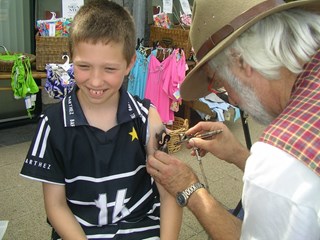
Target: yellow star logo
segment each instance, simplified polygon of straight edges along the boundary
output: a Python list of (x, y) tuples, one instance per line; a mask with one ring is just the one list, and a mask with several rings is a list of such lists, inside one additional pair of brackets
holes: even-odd
[(129, 135), (133, 136), (132, 137), (132, 141), (134, 141), (136, 138), (138, 141), (138, 136), (136, 131), (134, 127), (132, 127), (132, 131), (128, 133), (130, 134)]

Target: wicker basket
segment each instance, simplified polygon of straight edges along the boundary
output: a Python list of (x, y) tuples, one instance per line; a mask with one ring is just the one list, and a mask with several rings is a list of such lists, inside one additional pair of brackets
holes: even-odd
[(174, 125), (167, 125), (168, 133), (170, 135), (170, 139), (168, 143), (168, 149), (169, 153), (173, 153), (177, 152), (181, 149), (181, 145), (175, 145), (176, 142), (180, 141), (180, 134), (185, 132), (189, 127), (188, 119), (184, 119), (179, 117), (175, 117), (173, 124)]
[[(12, 72), (12, 68), (14, 64), (14, 61), (6, 61), (0, 60), (0, 72)], [(13, 53), (8, 51), (4, 46), (0, 46), (1, 47), (4, 49), (4, 53), (0, 53), (0, 55), (7, 55), (20, 54), (29, 58), (30, 62), (31, 63), (35, 61), (36, 60), (36, 56), (32, 54), (22, 53)]]
[(63, 55), (67, 55), (70, 57), (69, 47), (68, 42), (68, 37), (46, 37), (37, 35), (36, 38), (36, 69), (41, 71), (46, 69), (45, 68), (46, 64), (53, 63), (62, 64), (66, 61), (62, 58)]
[(149, 41), (151, 46), (154, 42), (159, 42), (162, 47), (176, 47), (181, 48), (184, 50), (187, 60), (192, 54), (192, 49), (191, 44), (189, 38), (189, 29), (187, 28), (184, 29), (179, 25), (169, 29), (158, 27), (152, 25), (151, 27), (150, 25), (150, 37)]

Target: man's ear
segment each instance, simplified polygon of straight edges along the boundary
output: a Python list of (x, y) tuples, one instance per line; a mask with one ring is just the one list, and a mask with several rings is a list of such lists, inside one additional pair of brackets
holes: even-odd
[(247, 77), (251, 77), (253, 73), (253, 68), (247, 63), (243, 61), (243, 68), (245, 73)]
[(236, 64), (247, 77), (251, 77), (252, 75), (253, 70), (251, 66), (247, 63), (245, 62), (241, 56), (237, 56), (236, 59)]

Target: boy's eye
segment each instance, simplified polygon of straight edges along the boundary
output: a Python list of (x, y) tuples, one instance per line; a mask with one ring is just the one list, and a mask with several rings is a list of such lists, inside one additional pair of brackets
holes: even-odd
[(84, 70), (89, 69), (89, 66), (87, 65), (78, 65), (79, 68)]
[(107, 67), (106, 66), (105, 71), (110, 72), (116, 71), (116, 68)]

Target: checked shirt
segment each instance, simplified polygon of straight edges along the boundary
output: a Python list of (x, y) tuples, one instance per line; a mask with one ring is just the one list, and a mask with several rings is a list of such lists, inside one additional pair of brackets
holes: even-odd
[(304, 67), (304, 71), (298, 76), (292, 91), (290, 101), (284, 110), (268, 127), (264, 132), (260, 139), (260, 141), (267, 143), (284, 151), (301, 161), (319, 176), (320, 176), (320, 50), (319, 50)]

